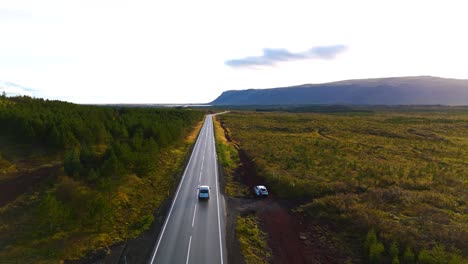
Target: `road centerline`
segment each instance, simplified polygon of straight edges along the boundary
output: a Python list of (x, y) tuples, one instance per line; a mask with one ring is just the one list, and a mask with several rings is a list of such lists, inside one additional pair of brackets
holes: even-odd
[[(195, 263), (218, 264), (224, 264), (226, 255), (224, 228), (225, 208), (223, 193), (219, 193), (221, 189), (218, 168), (214, 134), (213, 115), (207, 115), (196, 142), (184, 173), (177, 189), (167, 216), (155, 246), (150, 264)], [(195, 189), (197, 185), (205, 185), (210, 186), (210, 201), (200, 202), (194, 194), (199, 192)], [(184, 247), (186, 247), (186, 256), (182, 252)], [(192, 249), (191, 240), (195, 241)], [(199, 173), (198, 183), (196, 177)], [(189, 220), (192, 213), (192, 221)], [(203, 182), (200, 181), (203, 175)], [(200, 203), (200, 210), (197, 209)], [(197, 220), (197, 226), (194, 225)]]
[(194, 224), (197, 208), (197, 204), (195, 204), (195, 206), (192, 222), (192, 226), (193, 228)]
[(190, 250), (191, 246), (192, 236), (190, 236), (189, 241), (188, 249), (187, 253), (186, 264), (190, 263), (189, 262), (190, 254)]

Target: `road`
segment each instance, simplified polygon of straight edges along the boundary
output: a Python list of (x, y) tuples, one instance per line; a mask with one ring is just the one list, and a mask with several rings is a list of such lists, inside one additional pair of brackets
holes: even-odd
[[(190, 158), (179, 185), (164, 224), (157, 241), (149, 263), (169, 263), (173, 264), (182, 263), (213, 263), (220, 264), (226, 263), (225, 228), (225, 207), (224, 198), (220, 193), (218, 181), (218, 174), (213, 126), (212, 115), (207, 115), (194, 147)], [(197, 198), (197, 185), (207, 185), (211, 187), (209, 200), (200, 202)]]

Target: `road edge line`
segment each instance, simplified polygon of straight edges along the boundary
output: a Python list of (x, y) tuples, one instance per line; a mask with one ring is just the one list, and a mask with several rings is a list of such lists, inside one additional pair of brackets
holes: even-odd
[[(165, 231), (166, 226), (171, 215), (175, 202), (176, 201), (181, 187), (186, 175), (188, 169), (190, 165), (195, 152), (195, 150), (198, 146), (199, 145), (198, 138), (197, 136), (196, 142), (193, 149), (188, 163), (186, 167), (185, 168), (183, 176), (180, 182), (175, 196), (172, 202), (171, 207), (169, 213), (166, 218), (161, 232), (159, 235), (157, 244), (151, 259), (149, 263), (151, 264), (153, 263), (159, 247), (160, 243)], [(200, 133), (202, 133), (203, 127), (203, 125), (200, 131)]]
[[(215, 155), (215, 173), (217, 192), (216, 191), (217, 207), (218, 224), (219, 238), (220, 254), (221, 260), (221, 264), (225, 263), (224, 262), (223, 252), (222, 247), (222, 242), (221, 227), (220, 222), (219, 203), (219, 189), (218, 174), (217, 170), (218, 168), (217, 163), (217, 159)], [(214, 153), (216, 156), (216, 145), (214, 131), (214, 122), (212, 116), (211, 117), (211, 123), (212, 129), (211, 127), (211, 132), (213, 135), (213, 141)]]

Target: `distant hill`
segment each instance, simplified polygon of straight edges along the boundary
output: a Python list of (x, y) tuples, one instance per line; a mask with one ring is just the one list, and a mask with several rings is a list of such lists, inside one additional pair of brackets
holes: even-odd
[(232, 90), (224, 92), (210, 104), (215, 105), (290, 105), (323, 104), (364, 105), (468, 105), (468, 80), (442, 78), (426, 76), (419, 76), (417, 77), (401, 77), (370, 79), (350, 80), (320, 84), (307, 84), (296, 86), (267, 89)]

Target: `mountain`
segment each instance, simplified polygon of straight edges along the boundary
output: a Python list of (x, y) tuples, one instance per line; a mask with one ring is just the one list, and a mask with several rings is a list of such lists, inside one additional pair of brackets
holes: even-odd
[(420, 76), (416, 77), (401, 77), (351, 80), (319, 84), (307, 84), (296, 86), (278, 88), (264, 89), (232, 90), (223, 92), (220, 96), (210, 103), (213, 105), (294, 105), (319, 104), (365, 105), (468, 105), (468, 80), (443, 78), (427, 76)]

